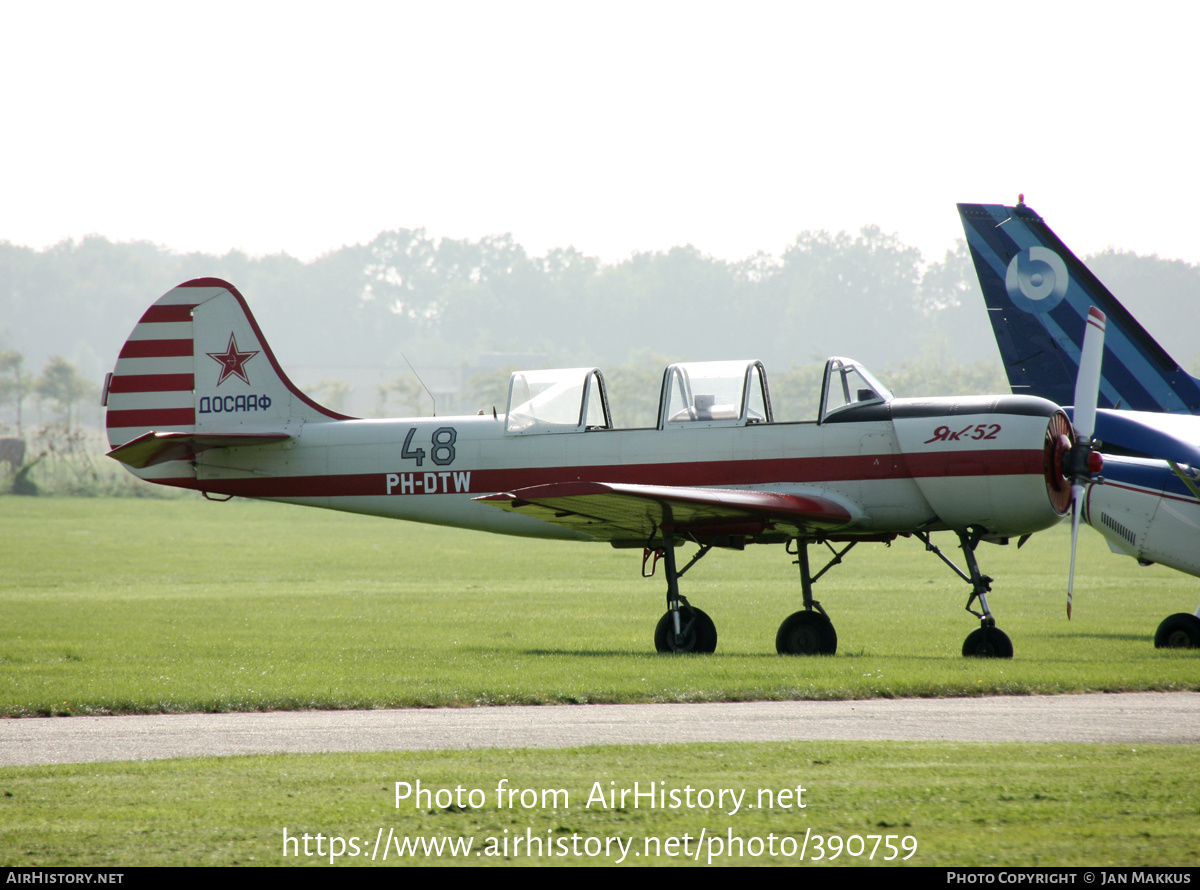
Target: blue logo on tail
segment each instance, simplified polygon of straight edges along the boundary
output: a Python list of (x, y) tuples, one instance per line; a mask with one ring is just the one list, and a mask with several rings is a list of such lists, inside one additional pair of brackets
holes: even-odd
[(1015, 305), (1027, 312), (1049, 312), (1059, 304), (1066, 293), (1069, 280), (1066, 265), (1058, 254), (1045, 247), (1035, 246), (1014, 255), (1007, 268), (1005, 283), (1007, 293)]

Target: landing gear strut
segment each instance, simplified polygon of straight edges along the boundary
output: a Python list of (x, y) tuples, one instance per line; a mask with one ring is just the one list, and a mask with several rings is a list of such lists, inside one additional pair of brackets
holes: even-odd
[[(692, 606), (679, 592), (679, 578), (716, 546), (738, 546), (736, 536), (727, 536), (702, 543), (693, 536), (686, 536), (701, 548), (683, 568), (677, 568), (674, 529), (661, 528), (662, 547), (646, 546), (643, 555), (643, 577), (651, 577), (659, 559), (664, 560), (667, 579), (667, 610), (655, 627), (655, 649), (662, 653), (710, 653), (715, 651), (718, 637), (714, 622), (705, 612)], [(854, 547), (857, 541), (852, 541), (839, 551), (823, 537), (813, 539), (793, 538), (787, 544), (787, 553), (795, 555), (801, 578), (804, 608), (785, 619), (776, 633), (776, 649), (780, 655), (834, 655), (837, 649), (837, 635), (832, 623), (819, 602), (813, 598), (812, 586)], [(1013, 646), (1007, 635), (996, 626), (987, 601), (993, 579), (981, 573), (974, 553), (983, 533), (974, 529), (957, 533), (967, 565), (965, 573), (933, 545), (927, 532), (915, 532), (916, 537), (961, 578), (972, 586), (965, 609), (980, 620), (980, 627), (967, 637), (962, 648), (963, 655), (970, 657), (1009, 658), (1013, 657)], [(1200, 617), (1180, 615), (1166, 620), (1170, 642), (1157, 645), (1200, 645)], [(808, 549), (809, 543), (824, 543), (833, 556), (816, 575), (811, 572)], [(645, 566), (652, 556), (654, 561), (648, 573)], [(978, 599), (980, 612), (971, 608)]]
[[(715, 651), (717, 640), (717, 633), (714, 622), (705, 612), (689, 605), (684, 597), (679, 597), (683, 605), (678, 611), (667, 611), (660, 619), (655, 630), (655, 649), (661, 653), (669, 652), (682, 653), (686, 652), (709, 653)], [(678, 631), (675, 625), (678, 620)]]
[(833, 559), (815, 576), (811, 574), (808, 555), (808, 540), (795, 539), (796, 549), (791, 551), (791, 541), (787, 546), (787, 552), (796, 554), (801, 575), (804, 609), (789, 616), (781, 625), (777, 633), (776, 642), (777, 652), (782, 655), (832, 655), (836, 653), (837, 637), (834, 627), (818, 601), (813, 600), (812, 585), (830, 568), (840, 562), (843, 555), (855, 545), (853, 541), (839, 553), (835, 551)]
[[(965, 581), (971, 584), (972, 592), (966, 605), (966, 610), (980, 619), (981, 627), (969, 635), (963, 643), (962, 654), (967, 657), (1013, 658), (1013, 646), (1007, 635), (995, 626), (995, 620), (988, 607), (986, 595), (991, 589), (990, 584), (993, 579), (981, 573), (974, 552), (979, 540), (978, 532), (959, 532), (958, 537), (968, 566), (969, 574), (965, 573), (952, 562), (931, 542), (927, 533), (917, 532), (915, 536), (925, 544), (927, 551), (931, 551)], [(977, 598), (982, 612), (970, 608)]]
[(645, 549), (643, 559), (643, 576), (645, 562), (653, 553), (656, 564), (660, 554), (664, 562), (667, 579), (667, 611), (658, 622), (654, 636), (656, 652), (665, 653), (713, 653), (717, 644), (717, 631), (711, 618), (704, 611), (691, 606), (679, 591), (678, 578), (710, 551), (712, 544), (702, 545), (695, 557), (681, 570), (677, 570), (674, 548), (674, 535), (663, 529), (663, 550)]

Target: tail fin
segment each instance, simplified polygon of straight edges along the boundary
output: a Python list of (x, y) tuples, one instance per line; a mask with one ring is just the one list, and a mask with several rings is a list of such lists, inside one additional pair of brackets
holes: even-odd
[(1185, 372), (1030, 208), (1020, 202), (1016, 206), (963, 204), (957, 205), (1003, 361), (1014, 393), (1030, 393), (1064, 405), (1072, 402), (1089, 307), (1096, 306), (1109, 318), (1101, 374), (1100, 407), (1156, 412), (1200, 413), (1200, 382)]
[(283, 440), (295, 434), (301, 424), (349, 418), (326, 410), (301, 393), (285, 376), (240, 293), (231, 285), (216, 278), (190, 280), (168, 292), (146, 311), (125, 343), (106, 389), (106, 425), (112, 456), (134, 468), (140, 477), (187, 487), (196, 474), (189, 460), (199, 451), (217, 447), (245, 446)]

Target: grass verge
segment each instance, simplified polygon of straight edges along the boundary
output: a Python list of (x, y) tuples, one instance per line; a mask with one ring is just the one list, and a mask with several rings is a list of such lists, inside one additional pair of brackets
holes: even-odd
[[(807, 742), (789, 743), (259, 757), (0, 769), (0, 861), (11, 866), (255, 865), (324, 864), (352, 865), (639, 864), (748, 864), (980, 866), (1194, 865), (1200, 861), (1200, 791), (1194, 781), (1200, 753), (1180, 747)], [(643, 796), (653, 782), (665, 808), (609, 797), (637, 784)], [(419, 782), (429, 797), (396, 801), (396, 782)], [(515, 795), (498, 808), (496, 790), (503, 779)], [(440, 853), (421, 845), (441, 843)]]

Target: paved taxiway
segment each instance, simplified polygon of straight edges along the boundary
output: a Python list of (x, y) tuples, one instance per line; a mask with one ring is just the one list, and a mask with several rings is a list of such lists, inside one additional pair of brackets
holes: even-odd
[(259, 754), (525, 747), (559, 748), (587, 745), (751, 741), (836, 740), (897, 740), (1200, 744), (1200, 693), (1136, 693), (945, 699), (511, 707), (422, 710), (331, 711), (0, 719), (0, 766)]

